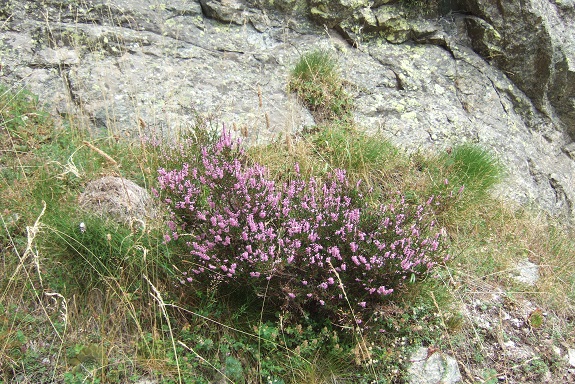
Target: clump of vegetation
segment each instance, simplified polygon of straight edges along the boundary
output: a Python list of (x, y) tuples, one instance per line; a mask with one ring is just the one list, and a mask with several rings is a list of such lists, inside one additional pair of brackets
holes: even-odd
[(301, 57), (290, 74), (290, 78), (288, 88), (291, 92), (295, 92), (303, 103), (312, 113), (317, 123), (340, 121), (346, 122), (351, 120), (352, 102), (351, 98), (346, 92), (343, 86), (342, 81), (337, 71), (337, 64), (335, 60), (328, 51), (316, 50), (303, 55)]
[(502, 179), (503, 173), (503, 169), (497, 160), (489, 153), (483, 149), (473, 144), (462, 144), (455, 147), (442, 158), (444, 165), (448, 170), (449, 174), (449, 181), (456, 186), (463, 186), (469, 190), (466, 196), (469, 202), (478, 201), (486, 199), (490, 190)]
[(258, 164), (247, 164), (239, 144), (235, 144), (224, 130), (218, 142), (211, 146), (201, 148), (201, 158), (197, 165), (186, 162), (176, 169), (160, 169), (158, 181), (164, 200), (171, 212), (170, 229), (165, 241), (179, 240), (190, 249), (188, 257), (183, 257), (191, 266), (187, 278), (190, 283), (198, 280), (205, 286), (217, 280), (222, 289), (253, 287), (255, 296), (264, 296), (272, 303), (285, 308), (294, 307), (298, 312), (306, 308), (323, 308), (319, 312), (336, 323), (352, 327), (369, 316), (381, 298), (429, 271), (437, 264), (446, 260), (442, 231), (434, 222), (433, 209), (439, 203), (434, 195), (423, 204), (415, 206), (408, 203), (400, 196), (392, 202), (370, 207), (354, 185), (349, 184), (345, 170), (336, 169), (321, 182), (312, 177), (308, 179), (301, 177), (297, 163), (288, 181), (278, 185), (269, 177), (267, 169)]
[[(103, 369), (102, 362), (91, 362), (89, 368), (83, 363), (76, 365), (72, 355), (68, 360), (64, 351), (72, 346), (94, 345), (94, 338), (103, 348), (123, 339), (128, 346), (133, 341), (120, 334), (127, 330), (138, 338), (143, 324), (150, 322), (154, 315), (147, 303), (148, 285), (143, 283), (142, 275), (146, 275), (160, 286), (159, 280), (168, 281), (169, 266), (166, 249), (161, 244), (161, 232), (152, 226), (136, 230), (102, 217), (97, 217), (78, 206), (78, 199), (83, 183), (106, 174), (122, 174), (139, 181), (146, 177), (143, 171), (154, 162), (154, 154), (148, 151), (144, 158), (138, 148), (112, 139), (90, 137), (82, 130), (68, 126), (58, 126), (40, 106), (37, 97), (23, 90), (16, 92), (0, 87), (0, 192), (1, 210), (0, 257), (2, 261), (0, 289), (0, 382), (29, 382), (95, 380), (117, 377), (116, 382), (124, 382), (134, 369), (134, 360), (127, 360), (122, 355), (108, 356), (116, 367)], [(88, 140), (119, 161), (114, 165), (84, 144)]]

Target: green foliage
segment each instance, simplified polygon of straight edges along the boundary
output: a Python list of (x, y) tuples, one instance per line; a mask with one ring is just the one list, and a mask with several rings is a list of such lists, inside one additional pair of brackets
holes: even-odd
[[(25, 378), (31, 382), (42, 382), (51, 374), (50, 369), (42, 360), (47, 356), (52, 356), (57, 352), (58, 346), (52, 335), (47, 335), (40, 340), (36, 339), (36, 333), (43, 329), (47, 324), (26, 309), (13, 304), (6, 306), (0, 303), (0, 382), (19, 382), (23, 379), (21, 367), (25, 367)], [(53, 315), (51, 319), (54, 329), (62, 330), (62, 320)], [(35, 347), (30, 348), (31, 344)]]
[[(257, 308), (249, 305), (238, 318), (232, 321), (228, 313), (235, 311), (242, 298), (219, 297), (207, 298), (197, 303), (198, 309), (208, 306), (211, 321), (207, 322), (201, 318), (190, 316), (185, 327), (177, 331), (176, 338), (186, 346), (178, 345), (178, 355), (180, 359), (180, 367), (184, 377), (193, 378), (193, 382), (204, 383), (215, 382), (224, 375), (236, 382), (257, 382), (262, 381), (280, 383), (324, 382), (334, 377), (360, 382), (363, 377), (372, 377), (368, 366), (356, 365), (354, 355), (355, 339), (351, 337), (341, 337), (339, 331), (328, 322), (316, 322), (306, 315), (292, 319), (288, 313), (277, 314), (275, 319), (260, 320)], [(167, 358), (172, 366), (176, 362), (168, 344), (165, 340), (155, 345), (160, 347), (155, 354), (155, 358)]]
[[(130, 229), (120, 225), (89, 214), (79, 215), (62, 211), (50, 214), (46, 219), (47, 229), (44, 244), (45, 249), (51, 254), (53, 259), (58, 260), (63, 269), (64, 276), (57, 277), (70, 276), (68, 284), (84, 290), (88, 290), (105, 282), (107, 278), (124, 279), (126, 283), (133, 284), (140, 281), (142, 273), (146, 268), (145, 248), (141, 246), (143, 241), (148, 240), (139, 233), (132, 233)], [(85, 230), (81, 230), (80, 223), (84, 223)]]
[(397, 186), (392, 185), (390, 175), (397, 173), (401, 169), (408, 166), (408, 160), (387, 140), (380, 136), (367, 134), (340, 124), (331, 124), (308, 137), (314, 148), (313, 154), (317, 157), (316, 163), (324, 162), (328, 170), (339, 168), (345, 169), (350, 180), (354, 184), (361, 182), (360, 190), (364, 192), (367, 199), (374, 202), (384, 200), (398, 191)]
[(399, 152), (390, 142), (381, 137), (371, 136), (359, 131), (340, 125), (331, 125), (320, 130), (315, 134), (310, 137), (316, 148), (318, 153), (329, 163), (332, 168), (339, 168), (344, 169), (359, 176), (373, 176), (384, 172), (394, 165), (394, 159), (399, 157)]
[(499, 376), (498, 372), (494, 369), (487, 369), (483, 372), (482, 377), (483, 383), (490, 384), (495, 384), (499, 382), (498, 377)]
[[(171, 267), (160, 235), (151, 228), (133, 231), (125, 226), (88, 214), (78, 207), (77, 198), (85, 181), (113, 171), (141, 181), (146, 181), (145, 167), (153, 166), (155, 151), (147, 149), (146, 159), (139, 158), (143, 149), (114, 139), (94, 139), (71, 127), (55, 127), (47, 113), (40, 108), (37, 98), (26, 91), (10, 92), (3, 88), (0, 97), (0, 184), (1, 218), (0, 253), (3, 277), (0, 281), (0, 306), (6, 305), (7, 311), (0, 309), (0, 381), (13, 382), (25, 379), (31, 382), (42, 382), (48, 379), (70, 382), (99, 382), (93, 374), (105, 375), (104, 382), (125, 382), (126, 372), (133, 364), (115, 361), (113, 367), (101, 370), (102, 363), (81, 362), (75, 366), (71, 355), (71, 366), (78, 369), (74, 372), (65, 371), (62, 354), (67, 345), (90, 345), (94, 342), (85, 338), (114, 338), (111, 329), (122, 327), (129, 333), (150, 320), (148, 300), (149, 286), (142, 283), (142, 275), (169, 281), (166, 275)], [(90, 141), (125, 165), (114, 169), (98, 153), (83, 145), (83, 140)], [(67, 331), (76, 327), (87, 329), (80, 337), (84, 339), (76, 343)], [(42, 210), (44, 201), (47, 209), (39, 220), (37, 233), (32, 227)], [(88, 349), (77, 353), (79, 358), (87, 356)], [(82, 324), (83, 316), (89, 317), (90, 325)], [(80, 231), (80, 222), (86, 223), (86, 232)], [(81, 303), (72, 311), (67, 308), (73, 303)], [(102, 300), (94, 300), (94, 292), (103, 296)], [(90, 372), (84, 370), (88, 363), (93, 365)]]
[(459, 219), (472, 220), (477, 218), (473, 215), (468, 217), (462, 212), (474, 210), (490, 199), (490, 190), (503, 178), (503, 169), (498, 160), (489, 152), (474, 144), (463, 144), (450, 149), (438, 156), (424, 156), (418, 153), (414, 156), (416, 168), (428, 181), (414, 191), (415, 195), (419, 196), (429, 194), (443, 197), (442, 201), (444, 203), (437, 212), (444, 224), (452, 224), (459, 221)]
[(15, 93), (3, 85), (0, 85), (0, 128), (5, 129), (10, 138), (7, 140), (3, 140), (2, 148), (12, 144), (13, 150), (24, 151), (37, 148), (51, 139), (53, 134), (53, 123), (48, 113), (42, 110), (39, 105), (38, 97), (27, 90), (20, 90)]
[(454, 147), (449, 154), (444, 155), (444, 161), (448, 171), (449, 182), (458, 186), (462, 185), (465, 186), (468, 201), (478, 201), (484, 198), (491, 188), (501, 180), (502, 174), (502, 168), (496, 158), (491, 154), (485, 150), (473, 144), (464, 144)]
[(312, 113), (318, 122), (324, 122), (340, 121), (347, 122), (351, 121), (352, 100), (345, 90), (336, 69), (337, 63), (328, 51), (316, 50), (303, 55), (301, 57), (290, 74), (290, 78), (288, 87), (290, 91), (296, 92), (300, 99)]
[(525, 370), (529, 375), (534, 376), (536, 377), (534, 378), (543, 377), (549, 370), (549, 368), (547, 364), (541, 359), (532, 359), (529, 364), (525, 366)]
[(87, 345), (76, 345), (68, 349), (67, 353), (68, 357), (67, 361), (69, 366), (72, 368), (70, 373), (75, 376), (80, 373), (88, 372), (91, 376), (95, 376), (95, 380), (99, 380), (97, 376), (104, 377), (104, 370), (102, 367), (107, 367), (108, 361), (106, 351), (103, 345), (99, 344), (89, 344)]

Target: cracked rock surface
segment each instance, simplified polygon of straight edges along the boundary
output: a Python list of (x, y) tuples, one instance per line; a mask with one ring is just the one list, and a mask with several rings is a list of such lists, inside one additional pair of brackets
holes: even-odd
[[(494, 152), (503, 162), (509, 174), (497, 193), (521, 204), (532, 204), (568, 220), (575, 221), (575, 166), (571, 117), (574, 110), (571, 59), (575, 38), (566, 32), (573, 23), (575, 14), (565, 1), (529, 0), (522, 9), (503, 4), (503, 10), (471, 1), (442, 2), (454, 5), (429, 19), (412, 18), (396, 1), (321, 1), (279, 0), (272, 3), (252, 0), (78, 1), (52, 0), (7, 1), (0, 4), (0, 79), (12, 87), (27, 87), (39, 96), (56, 115), (74, 116), (92, 130), (124, 135), (155, 134), (170, 135), (192, 124), (197, 114), (215, 117), (214, 121), (247, 132), (249, 143), (263, 142), (314, 123), (311, 114), (286, 92), (288, 73), (301, 53), (318, 48), (330, 50), (338, 60), (348, 91), (355, 97), (355, 119), (366, 131), (381, 132), (406, 150), (443, 149), (469, 140)], [(538, 20), (537, 33), (526, 40), (532, 30), (524, 26)], [(534, 51), (545, 61), (533, 67)]]

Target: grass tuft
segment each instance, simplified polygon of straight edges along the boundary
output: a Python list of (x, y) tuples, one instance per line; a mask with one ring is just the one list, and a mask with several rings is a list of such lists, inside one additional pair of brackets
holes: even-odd
[(465, 186), (468, 194), (471, 195), (471, 200), (480, 200), (486, 198), (488, 193), (497, 183), (501, 181), (503, 173), (503, 168), (495, 157), (487, 151), (473, 144), (464, 144), (454, 147), (451, 151), (443, 157), (446, 167), (448, 168), (450, 181), (453, 184)]
[(289, 91), (295, 92), (303, 103), (312, 113), (317, 123), (337, 121), (351, 122), (352, 99), (346, 92), (343, 86), (342, 81), (337, 71), (337, 62), (328, 51), (316, 50), (302, 55), (291, 72), (288, 87)]

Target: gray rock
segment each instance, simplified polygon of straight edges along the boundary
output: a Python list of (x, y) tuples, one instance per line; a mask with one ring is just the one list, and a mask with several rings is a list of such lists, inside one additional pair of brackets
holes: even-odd
[(462, 378), (456, 360), (450, 356), (438, 351), (430, 353), (429, 349), (425, 347), (421, 347), (412, 354), (409, 360), (411, 364), (408, 370), (408, 383), (413, 384), (448, 384), (461, 382)]
[[(440, 150), (450, 143), (474, 142), (494, 152), (503, 162), (508, 170), (507, 180), (500, 186), (498, 193), (523, 204), (534, 202), (548, 211), (574, 218), (575, 214), (573, 203), (575, 199), (574, 188), (575, 163), (561, 150), (566, 141), (559, 127), (536, 110), (524, 93), (505, 76), (480, 58), (470, 49), (447, 40), (448, 49), (432, 45), (419, 45), (365, 44), (366, 56), (358, 53), (341, 58), (347, 69), (347, 79), (354, 84), (357, 109), (356, 120), (368, 129), (385, 133), (397, 144), (409, 150), (425, 148)], [(366, 68), (378, 69), (372, 72)]]
[(573, 32), (575, 25), (575, 20), (572, 1), (557, 1), (541, 0), (490, 2), (475, 0), (463, 0), (464, 10), (478, 17), (469, 19), (469, 32), (475, 50), (494, 64), (510, 77), (521, 90), (534, 101), (536, 107), (550, 116), (556, 113), (562, 119), (569, 134), (575, 139), (575, 36)]
[(151, 197), (147, 191), (133, 182), (124, 178), (112, 176), (106, 176), (99, 179), (94, 180), (88, 183), (85, 189), (78, 198), (80, 206), (88, 211), (100, 216), (113, 219), (120, 222), (131, 224), (138, 221), (142, 226), (149, 219), (156, 217), (157, 213), (154, 208), (154, 205)]
[[(528, 93), (527, 80), (517, 80), (486, 61), (471, 48), (482, 39), (486, 52), (508, 54), (510, 46), (497, 43), (497, 32), (503, 40), (513, 37), (525, 20), (506, 19), (509, 26), (496, 18), (481, 17), (497, 10), (467, 6), (476, 16), (449, 15), (439, 20), (410, 19), (395, 2), (331, 2), (353, 11), (336, 26), (338, 32), (315, 25), (302, 15), (310, 10), (302, 0), (256, 3), (248, 0), (169, 0), (159, 4), (139, 0), (70, 2), (30, 0), (23, 3), (11, 0), (0, 11), (0, 77), (15, 87), (29, 87), (58, 116), (74, 115), (76, 121), (97, 133), (131, 135), (172, 135), (193, 125), (197, 116), (247, 133), (246, 143), (264, 142), (314, 124), (312, 116), (286, 89), (289, 72), (301, 53), (318, 48), (330, 50), (338, 60), (347, 88), (355, 100), (355, 121), (369, 132), (381, 132), (407, 151), (442, 150), (457, 143), (473, 142), (495, 153), (507, 169), (507, 178), (495, 192), (518, 203), (537, 206), (553, 214), (575, 220), (575, 166), (571, 140), (565, 133), (562, 121)], [(564, 70), (565, 90), (550, 85), (560, 83), (557, 70), (546, 79), (545, 97), (556, 95), (569, 99), (568, 69)], [(575, 15), (556, 1), (549, 10), (548, 20), (571, 21)], [(552, 39), (553, 44), (539, 48), (552, 50), (555, 64), (564, 62), (556, 58), (568, 51), (570, 39), (566, 37), (564, 47)], [(383, 36), (367, 39), (362, 30), (367, 23)], [(473, 23), (482, 36), (466, 35)], [(525, 13), (536, 11), (531, 4)]]
[(519, 262), (517, 266), (515, 272), (518, 274), (512, 276), (515, 280), (521, 283), (531, 286), (535, 285), (539, 279), (539, 266), (535, 264), (530, 262), (530, 261), (526, 259)]
[(571, 367), (575, 367), (575, 349), (568, 349), (568, 360)]

